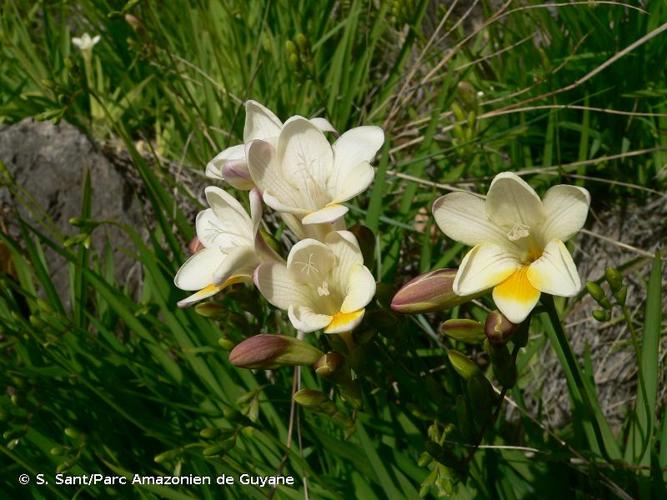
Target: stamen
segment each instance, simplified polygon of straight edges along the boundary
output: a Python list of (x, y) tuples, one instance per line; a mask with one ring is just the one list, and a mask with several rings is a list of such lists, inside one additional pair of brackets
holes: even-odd
[(530, 228), (528, 225), (521, 223), (515, 223), (507, 234), (507, 237), (512, 241), (516, 241), (520, 239), (528, 237), (530, 234)]
[(319, 296), (329, 296), (330, 294), (327, 281), (323, 281), (322, 285), (318, 287), (317, 288), (317, 292)]

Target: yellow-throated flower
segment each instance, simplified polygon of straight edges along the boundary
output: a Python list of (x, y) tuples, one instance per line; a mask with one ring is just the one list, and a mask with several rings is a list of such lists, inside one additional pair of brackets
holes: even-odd
[(211, 208), (201, 211), (196, 217), (196, 231), (199, 242), (202, 247), (183, 264), (175, 276), (174, 283), (179, 289), (197, 292), (178, 303), (179, 307), (185, 307), (215, 294), (231, 284), (242, 282), (251, 282), (253, 272), (264, 256), (270, 253), (258, 232), (262, 211), (260, 195), (256, 190), (250, 192), (251, 217), (238, 201), (220, 188), (209, 186), (205, 191), (207, 202)]
[[(242, 190), (249, 190), (255, 187), (249, 173), (246, 158), (245, 146), (254, 140), (263, 140), (275, 146), (283, 126), (281, 120), (270, 110), (256, 101), (250, 100), (245, 103), (246, 115), (244, 129), (244, 143), (226, 148), (211, 160), (206, 167), (206, 173), (208, 177), (226, 181), (235, 188)], [(334, 128), (326, 119), (317, 117), (310, 120), (311, 123), (323, 132), (335, 132)]]
[(304, 224), (331, 223), (342, 217), (349, 209), (341, 204), (367, 189), (374, 177), (374, 168), (369, 164), (385, 140), (382, 128), (374, 126), (364, 126), (351, 129), (340, 136), (332, 146), (321, 131), (309, 120), (295, 115), (284, 124), (275, 146), (269, 142), (258, 140), (251, 142), (247, 148), (247, 157), (250, 174), (256, 186), (262, 191), (264, 202), (277, 211), (294, 214)]
[(328, 234), (324, 242), (312, 239), (302, 240), (293, 246), (288, 256), (287, 263), (271, 262), (261, 264), (255, 271), (254, 280), (257, 287), (270, 303), (279, 308), (287, 311), (292, 324), (298, 331), (311, 332), (323, 329), (325, 333), (338, 333), (350, 331), (362, 321), (366, 306), (373, 298), (376, 286), (372, 274), (363, 264), (363, 257), (355, 236), (350, 231), (335, 231)]
[(457, 192), (440, 197), (433, 205), (433, 213), (438, 226), (450, 238), (473, 247), (465, 256), (459, 268), (453, 286), (455, 294), (470, 295), (493, 287), (493, 298), (499, 310), (513, 323), (521, 323), (536, 305), (541, 293), (567, 297), (575, 295), (582, 286), (576, 267), (564, 242), (580, 230), (585, 222), (590, 204), (590, 195), (584, 188), (560, 184), (549, 189), (542, 200), (526, 182), (513, 173), (507, 172), (495, 176), (485, 200), (471, 193)]

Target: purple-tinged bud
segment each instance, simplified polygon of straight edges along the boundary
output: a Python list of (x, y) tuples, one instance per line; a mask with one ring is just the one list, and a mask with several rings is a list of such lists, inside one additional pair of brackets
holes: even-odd
[(235, 188), (241, 190), (252, 190), (255, 186), (249, 172), (247, 163), (244, 158), (243, 160), (229, 160), (224, 162), (221, 167), (221, 175), (225, 181)]
[(193, 254), (205, 247), (203, 245), (197, 236), (195, 236), (190, 242), (188, 245), (188, 249), (191, 254)]
[(395, 311), (403, 313), (421, 313), (445, 310), (469, 301), (482, 294), (471, 296), (458, 296), (453, 290), (453, 285), (457, 270), (445, 268), (429, 272), (416, 277), (403, 286), (395, 295), (391, 303), (391, 308)]
[(485, 338), (484, 328), (480, 322), (469, 319), (451, 319), (444, 322), (440, 325), (440, 333), (453, 339), (471, 344), (480, 344)]
[(231, 352), (229, 358), (230, 362), (237, 367), (248, 368), (271, 369), (283, 366), (293, 366), (298, 365), (309, 366), (317, 362), (324, 355), (320, 350), (305, 342), (292, 337), (270, 334), (259, 334), (242, 341)]
[(516, 330), (518, 325), (511, 323), (499, 310), (495, 310), (487, 315), (484, 330), (485, 334), (490, 343), (497, 345), (504, 345)]

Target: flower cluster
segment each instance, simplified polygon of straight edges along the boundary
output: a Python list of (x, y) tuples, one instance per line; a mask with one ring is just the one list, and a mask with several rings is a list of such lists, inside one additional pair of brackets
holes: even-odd
[[(208, 177), (226, 182), (238, 190), (249, 191), (250, 216), (238, 200), (222, 189), (211, 186), (205, 192), (209, 208), (199, 213), (195, 222), (199, 249), (183, 265), (175, 277), (175, 286), (195, 293), (178, 303), (186, 306), (215, 294), (231, 284), (251, 281), (270, 303), (287, 312), (292, 325), (302, 333), (323, 330), (327, 333), (339, 333), (351, 330), (362, 320), (366, 306), (375, 295), (375, 279), (365, 265), (357, 238), (345, 228), (343, 217), (348, 210), (344, 203), (367, 189), (374, 177), (374, 170), (370, 163), (384, 142), (384, 133), (379, 127), (363, 126), (344, 132), (332, 145), (324, 133), (335, 134), (335, 128), (324, 118), (308, 119), (294, 115), (283, 123), (269, 109), (254, 101), (247, 101), (243, 143), (223, 150), (205, 168)], [(279, 215), (298, 241), (284, 259), (268, 246), (259, 230), (262, 220), (263, 204), (272, 209)]]

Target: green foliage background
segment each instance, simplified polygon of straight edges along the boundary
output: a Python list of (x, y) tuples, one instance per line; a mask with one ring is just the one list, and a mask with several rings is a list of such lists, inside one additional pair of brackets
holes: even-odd
[[(26, 117), (69, 121), (97, 140), (116, 138), (129, 151), (153, 209), (155, 231), (143, 242), (136, 228), (126, 227), (145, 278), (137, 301), (115, 277), (111, 249), (81, 245), (94, 225), (80, 225), (81, 237), (67, 244), (22, 221), (20, 242), (0, 235), (12, 267), (0, 277), (0, 396), (2, 487), (7, 498), (72, 498), (78, 490), (44, 486), (21, 487), (15, 479), (21, 473), (194, 474), (285, 473), (298, 477), (299, 489), (278, 488), (275, 498), (303, 498), (305, 476), (311, 498), (415, 498), (420, 494), (483, 498), (561, 497), (564, 488), (579, 497), (655, 497), (667, 495), (667, 416), (655, 394), (661, 375), (657, 348), (661, 333), (661, 266), (658, 259), (649, 284), (639, 367), (649, 393), (628, 411), (627, 426), (619, 434), (609, 430), (596, 399), (591, 366), (569, 365), (568, 375), (585, 386), (570, 390), (575, 418), (562, 429), (548, 429), (525, 408), (519, 388), (510, 391), (521, 417), (508, 423), (501, 416), (484, 440), (501, 448), (480, 449), (464, 475), (457, 469), (484, 420), (485, 410), (449, 364), (446, 352), (451, 346), (473, 354), (475, 349), (441, 339), (435, 331), (438, 321), (451, 316), (484, 317), (484, 310), (472, 304), (436, 317), (398, 318), (386, 306), (396, 287), (419, 272), (458, 264), (464, 249), (432, 231), (428, 208), (440, 191), (454, 185), (484, 191), (493, 175), (504, 170), (523, 171), (539, 192), (556, 183), (575, 183), (590, 189), (595, 203), (639, 202), (664, 191), (667, 159), (667, 5), (664, 1), (541, 3), (532, 1), (478, 2), (473, 16), (466, 2), (322, 0), (318, 1), (155, 0), (120, 2), (97, 0), (4, 1), (0, 6), (0, 122), (15, 123)], [(258, 332), (294, 333), (288, 323), (250, 289), (235, 287), (217, 299), (225, 310), (215, 321), (174, 306), (182, 295), (171, 283), (194, 229), (172, 193), (198, 203), (169, 171), (137, 150), (138, 140), (150, 145), (150, 155), (183, 163), (196, 176), (219, 150), (241, 141), (244, 99), (260, 100), (279, 115), (326, 116), (339, 131), (361, 124), (382, 124), (387, 137), (372, 190), (352, 202), (351, 217), (377, 232), (373, 268), (380, 281), (378, 299), (359, 331), (365, 342), (358, 353), (362, 409), (355, 409), (334, 390), (335, 416), (300, 409), (297, 444), (286, 448), (293, 371), (251, 372), (230, 367), (224, 347)], [(273, 493), (257, 488), (233, 489), (145, 487), (131, 488), (82, 487), (81, 495), (150, 498), (262, 498)], [(70, 262), (72, 308), (65, 308), (50, 279), (44, 248), (52, 248)], [(102, 35), (88, 70), (71, 38), (85, 32)], [(527, 376), (543, 341), (533, 339), (518, 357), (520, 376)], [(538, 313), (530, 329), (558, 339), (544, 313)], [(303, 369), (303, 386), (329, 392), (333, 387)], [(83, 179), (83, 219), (90, 215), (90, 180)], [(309, 340), (327, 350), (336, 339), (311, 336)], [(557, 301), (560, 313), (572, 305)]]

